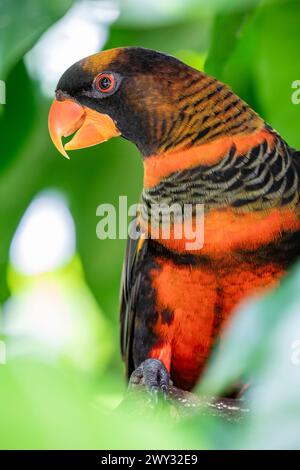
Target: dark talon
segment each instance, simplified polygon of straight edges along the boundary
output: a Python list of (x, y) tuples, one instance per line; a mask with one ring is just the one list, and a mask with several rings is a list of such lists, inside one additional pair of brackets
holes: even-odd
[(167, 400), (168, 391), (168, 387), (170, 383), (170, 377), (168, 372), (165, 366), (160, 360), (156, 359), (147, 359), (132, 373), (129, 382), (129, 386), (139, 384), (144, 384), (150, 393), (155, 404), (155, 406), (158, 402), (160, 393), (163, 396), (164, 400)]
[(167, 396), (168, 388), (164, 383), (161, 387), (161, 392), (162, 390), (163, 397), (165, 401), (167, 400)]

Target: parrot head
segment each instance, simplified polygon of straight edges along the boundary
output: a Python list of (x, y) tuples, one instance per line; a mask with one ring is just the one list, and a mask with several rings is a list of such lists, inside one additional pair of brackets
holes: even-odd
[[(61, 77), (56, 88), (56, 99), (53, 103), (49, 113), (49, 131), (54, 144), (60, 152), (67, 157), (66, 151), (96, 145), (113, 137), (120, 135), (136, 144), (142, 154), (146, 156), (155, 153), (160, 153), (165, 136), (171, 130), (180, 136), (180, 120), (183, 116), (179, 109), (181, 92), (185, 90), (186, 84), (201, 79), (202, 74), (173, 57), (154, 51), (141, 48), (129, 47), (109, 50), (90, 56), (72, 65)], [(69, 137), (74, 136), (63, 146), (62, 137)]]

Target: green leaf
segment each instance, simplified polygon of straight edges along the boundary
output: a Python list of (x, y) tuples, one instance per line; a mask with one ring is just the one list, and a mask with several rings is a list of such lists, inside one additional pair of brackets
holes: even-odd
[[(7, 299), (9, 293), (6, 281), (6, 275), (9, 256), (9, 249), (14, 233), (21, 218), (28, 205), (38, 190), (43, 188), (43, 179), (47, 172), (47, 164), (49, 160), (47, 157), (46, 136), (45, 138), (46, 128), (45, 122), (46, 116), (46, 109), (43, 113), (39, 108), (38, 113), (38, 119), (32, 119), (31, 114), (23, 116), (21, 110), (18, 111), (24, 120), (22, 125), (26, 127), (26, 120), (31, 121), (30, 132), (27, 128), (27, 135), (22, 144), (13, 140), (14, 128), (18, 124), (13, 115), (9, 122), (12, 127), (5, 123), (4, 126), (7, 126), (7, 135), (0, 137), (5, 141), (10, 141), (11, 149), (18, 149), (10, 163), (4, 167), (5, 171), (0, 172), (0, 225), (3, 229), (0, 235), (0, 296), (1, 302)], [(1, 154), (1, 158), (5, 159), (5, 154)], [(17, 130), (15, 132), (20, 135), (21, 131)]]
[(240, 38), (243, 34), (243, 29), (248, 22), (255, 9), (257, 1), (252, 4), (249, 4), (249, 7), (242, 10), (234, 10), (220, 14), (215, 17), (211, 38), (211, 43), (207, 60), (205, 64), (205, 68), (206, 72), (222, 80), (224, 69), (228, 60), (233, 53), (235, 48), (238, 43)]
[[(30, 359), (12, 359), (5, 365), (0, 365), (0, 410), (1, 418), (0, 423), (1, 449), (141, 449), (149, 448), (154, 449), (167, 449), (194, 448), (201, 445), (203, 434), (193, 437), (184, 432), (174, 429), (174, 424), (164, 419), (147, 418), (139, 416), (140, 410), (136, 409), (137, 415), (131, 409), (130, 414), (113, 411), (105, 413), (101, 406), (101, 394), (97, 395), (97, 390), (81, 376), (75, 375), (73, 370), (64, 370)], [(102, 382), (108, 382), (107, 377), (102, 377)]]
[(34, 92), (34, 86), (28, 74), (23, 61), (20, 61), (14, 68), (8, 77), (6, 88), (6, 103), (3, 107), (3, 111), (0, 116), (1, 155), (0, 164), (0, 172), (3, 171), (7, 164), (17, 155), (28, 136), (33, 125), (34, 118), (36, 114), (37, 108), (36, 96)]
[[(5, 179), (1, 179), (1, 190), (5, 196), (2, 200), (0, 211), (0, 216), (4, 229), (1, 233), (0, 243), (1, 247), (0, 264), (1, 274), (0, 297), (2, 301), (8, 297), (8, 289), (5, 280), (5, 276), (8, 260), (8, 251), (14, 231), (20, 218), (35, 190), (35, 182), (39, 173), (31, 170), (31, 178), (27, 177), (29, 167), (25, 164), (24, 173), (20, 174), (18, 167), (13, 167), (13, 160), (18, 161), (25, 153), (31, 162), (38, 150), (42, 154), (44, 145), (30, 147), (30, 140), (34, 135), (39, 101), (41, 97), (37, 94), (34, 84), (30, 79), (24, 65), (22, 56), (30, 49), (41, 34), (55, 21), (66, 12), (67, 8), (72, 4), (72, 0), (66, 0), (49, 2), (45, 0), (38, 2), (31, 0), (20, 2), (16, 0), (2, 0), (0, 7), (0, 79), (6, 79), (6, 105), (1, 105), (0, 122), (1, 150), (0, 169), (3, 174), (6, 169)], [(22, 195), (24, 186), (29, 190)], [(10, 172), (7, 168), (10, 163), (12, 167)]]
[(105, 47), (107, 49), (122, 46), (136, 46), (148, 48), (171, 54), (175, 54), (179, 50), (185, 49), (192, 50), (199, 52), (205, 52), (208, 47), (210, 24), (210, 20), (206, 18), (202, 18), (197, 21), (183, 22), (178, 21), (177, 23), (162, 26), (158, 25), (143, 30), (140, 26), (132, 26), (126, 29), (118, 24), (112, 25), (108, 41)]
[(255, 79), (257, 98), (261, 104), (261, 109), (264, 117), (287, 141), (291, 146), (300, 147), (300, 134), (299, 130), (300, 114), (300, 105), (292, 103), (293, 82), (300, 79), (300, 62), (296, 59), (299, 55), (299, 43), (298, 39), (300, 27), (300, 1), (291, 0), (285, 2), (266, 4), (261, 10), (257, 19), (256, 28), (258, 40), (258, 46), (256, 50)]
[(143, 0), (143, 3), (139, 0), (124, 0), (120, 3), (121, 13), (117, 21), (118, 25), (124, 26), (128, 29), (133, 27), (137, 27), (145, 29), (149, 27), (164, 26), (180, 22), (196, 21), (204, 17), (210, 17), (212, 14), (223, 13), (230, 11), (241, 11), (249, 8), (252, 4), (256, 4), (258, 0), (210, 0), (209, 2), (206, 0), (175, 0), (162, 2), (161, 0)]
[(249, 407), (252, 412), (246, 422), (242, 433), (228, 444), (243, 448), (265, 449), (272, 448), (287, 448), (294, 449), (299, 448), (300, 418), (299, 400), (300, 382), (300, 319), (299, 315), (300, 301), (299, 291), (300, 273), (300, 264), (294, 270), (282, 283), (281, 287), (261, 300), (249, 302), (233, 320), (225, 336), (222, 350), (216, 353), (200, 387), (200, 392), (220, 395), (229, 389), (231, 385), (242, 380), (246, 383), (250, 383), (250, 388), (248, 392)]
[(293, 146), (300, 147), (299, 121), (300, 117), (300, 105), (292, 103), (293, 82), (300, 79), (300, 68), (299, 61), (295, 60), (298, 54), (298, 37), (300, 25), (300, 3), (296, 0), (267, 0), (258, 6), (254, 12), (232, 13), (217, 17), (214, 28), (212, 44), (206, 66), (207, 71), (231, 86), (232, 89), (246, 101)]
[(1, 0), (0, 9), (0, 78), (5, 79), (9, 71), (34, 44), (43, 32), (63, 15), (72, 4), (72, 0), (54, 0), (50, 2), (47, 0), (26, 0), (22, 1), (16, 0)]

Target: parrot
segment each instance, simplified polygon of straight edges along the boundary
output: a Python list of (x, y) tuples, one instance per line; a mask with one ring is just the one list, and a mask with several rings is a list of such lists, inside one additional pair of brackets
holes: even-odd
[[(50, 136), (58, 151), (67, 158), (67, 151), (96, 145), (118, 135), (132, 142), (138, 149), (142, 159), (144, 175), (140, 201), (141, 207), (134, 226), (134, 237), (129, 234), (121, 282), (120, 323), (121, 351), (129, 384), (144, 384), (149, 391), (167, 393), (171, 384), (185, 391), (192, 390), (206, 370), (213, 351), (221, 347), (228, 323), (239, 305), (251, 296), (259, 295), (277, 287), (300, 254), (300, 205), (299, 200), (300, 152), (289, 146), (278, 133), (227, 85), (167, 54), (140, 47), (119, 47), (94, 54), (77, 62), (66, 70), (58, 81), (48, 120)], [(192, 209), (181, 222), (174, 216), (169, 219), (171, 226), (169, 236), (162, 236), (166, 217), (155, 213), (153, 225), (147, 215), (153, 206), (160, 207), (164, 204), (183, 208), (188, 204)], [(196, 205), (203, 207), (203, 243), (191, 247), (189, 235), (175, 236), (175, 228), (188, 221), (195, 229)], [(64, 145), (62, 137), (70, 138)]]

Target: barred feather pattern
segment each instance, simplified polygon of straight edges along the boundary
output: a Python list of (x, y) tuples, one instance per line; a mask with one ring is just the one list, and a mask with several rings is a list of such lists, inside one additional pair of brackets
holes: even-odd
[(280, 137), (276, 136), (273, 148), (269, 148), (266, 141), (248, 151), (243, 157), (237, 154), (236, 148), (233, 144), (229, 151), (218, 163), (211, 165), (201, 165), (173, 173), (162, 179), (160, 183), (152, 188), (143, 190), (142, 197), (142, 203), (148, 211), (155, 204), (205, 204), (205, 212), (230, 206), (241, 212), (263, 210), (288, 205), (296, 207), (299, 202), (300, 170), (300, 155), (286, 144)]
[[(178, 79), (175, 83), (171, 82), (173, 77), (167, 80), (167, 71), (163, 71), (163, 83), (170, 83), (169, 89), (165, 93), (168, 97), (165, 102), (159, 102), (159, 98), (152, 92), (148, 92), (149, 106), (142, 110), (150, 126), (146, 127), (152, 142), (156, 142), (156, 154), (161, 154), (176, 150), (176, 151), (212, 141), (226, 135), (242, 135), (254, 132), (263, 125), (263, 121), (249, 106), (224, 84), (213, 78), (193, 69), (183, 67), (182, 76), (178, 73)], [(151, 90), (151, 84), (145, 88)], [(143, 99), (139, 105), (143, 107)], [(174, 75), (174, 70), (169, 73)]]

